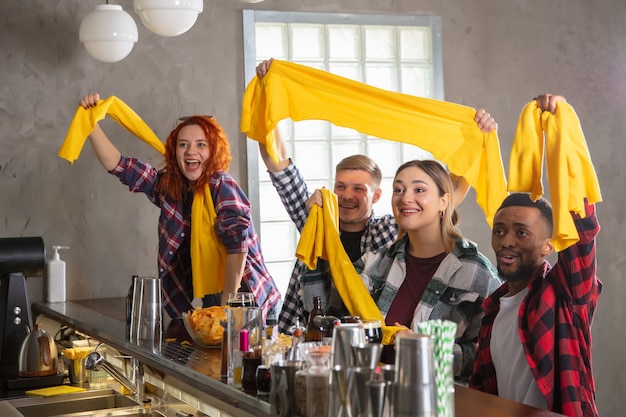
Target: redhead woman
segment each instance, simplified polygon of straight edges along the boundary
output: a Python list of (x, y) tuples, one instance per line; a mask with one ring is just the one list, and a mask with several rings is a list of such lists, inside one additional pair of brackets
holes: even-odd
[[(194, 196), (208, 190), (215, 214), (213, 223), (216, 237), (225, 248), (223, 284), (208, 286), (222, 290), (204, 295), (202, 305), (225, 305), (228, 293), (240, 290), (252, 292), (256, 302), (263, 310), (265, 316), (275, 316), (280, 306), (280, 293), (265, 265), (258, 238), (251, 218), (250, 203), (241, 188), (227, 171), (231, 158), (228, 140), (224, 131), (213, 117), (203, 116), (192, 116), (179, 123), (166, 139), (164, 168), (159, 170), (134, 158), (123, 156), (107, 137), (97, 123), (89, 139), (100, 162), (109, 173), (118, 177), (131, 191), (144, 193), (153, 204), (160, 208), (158, 228), (159, 238), (158, 269), (163, 285), (163, 307), (173, 319), (193, 308), (191, 303), (194, 297), (191, 242), (192, 220), (192, 208)], [(83, 97), (79, 104), (86, 109), (96, 106), (100, 100), (99, 94), (90, 94)], [(203, 275), (203, 279), (216, 279), (216, 277)]]

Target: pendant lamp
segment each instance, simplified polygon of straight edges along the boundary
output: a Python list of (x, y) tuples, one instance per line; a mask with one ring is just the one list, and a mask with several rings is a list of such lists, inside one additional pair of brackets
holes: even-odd
[(139, 16), (144, 25), (151, 31), (161, 36), (168, 37), (177, 36), (186, 32), (195, 24), (199, 13), (203, 11), (203, 0), (134, 0), (134, 10)]
[(118, 5), (106, 5), (97, 5), (95, 9), (85, 17), (81, 23), (79, 30), (79, 39), (84, 45), (90, 55), (97, 60), (104, 62), (110, 63), (119, 61), (126, 57), (131, 51), (138, 38), (138, 32), (136, 24), (131, 16)]

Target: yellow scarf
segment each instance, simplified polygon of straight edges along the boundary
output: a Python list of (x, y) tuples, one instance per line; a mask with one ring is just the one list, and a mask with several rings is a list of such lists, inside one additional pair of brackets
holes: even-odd
[[(193, 279), (194, 298), (221, 292), (224, 287), (224, 276), (226, 256), (226, 250), (223, 244), (217, 237), (214, 226), (216, 214), (208, 184), (202, 192), (198, 192), (194, 196), (192, 207), (192, 219), (190, 244)], [(156, 149), (161, 155), (165, 155), (165, 146), (143, 120), (127, 105), (117, 97), (113, 96), (101, 101), (96, 106), (88, 109), (79, 106), (71, 123), (63, 143), (59, 151), (58, 156), (72, 163), (77, 159), (88, 136), (93, 130), (97, 122), (104, 119), (108, 115), (136, 136)]]
[(534, 100), (526, 105), (521, 111), (510, 158), (509, 171), (509, 191), (531, 193), (531, 197), (534, 201), (543, 195), (542, 181), (544, 145), (547, 171), (550, 189), (550, 197), (553, 207), (553, 221), (554, 225), (553, 242), (556, 252), (565, 249), (579, 240), (578, 233), (569, 211), (573, 211), (583, 217), (585, 216), (584, 197), (592, 204), (602, 201), (599, 185), (578, 117), (570, 104), (563, 102), (557, 102), (557, 111), (553, 114), (547, 111), (542, 112)]
[(243, 99), (240, 130), (250, 138), (266, 144), (269, 153), (276, 161), (278, 154), (272, 132), (280, 120), (290, 118), (296, 121), (313, 119), (326, 120), (338, 126), (348, 127), (379, 138), (412, 144), (431, 152), (439, 160), (445, 163), (451, 172), (466, 179), (476, 190), (476, 198), (490, 226), (497, 209), (506, 195), (506, 183), (497, 134), (481, 132), (474, 120), (475, 110), (469, 107), (447, 102), (411, 96), (376, 88), (323, 71), (288, 62), (275, 60), (262, 80), (255, 76), (246, 88)]
[(316, 205), (312, 207), (308, 218), (303, 228), (296, 252), (297, 257), (310, 269), (316, 269), (318, 257), (328, 260), (334, 284), (341, 298), (351, 314), (357, 315), (366, 320), (380, 320), (383, 325), (383, 344), (389, 344), (394, 333), (402, 328), (394, 326), (386, 326), (383, 317), (361, 278), (357, 273), (344, 248), (339, 236), (338, 221), (338, 207), (337, 196), (328, 189), (321, 189), (323, 204), (323, 208)]

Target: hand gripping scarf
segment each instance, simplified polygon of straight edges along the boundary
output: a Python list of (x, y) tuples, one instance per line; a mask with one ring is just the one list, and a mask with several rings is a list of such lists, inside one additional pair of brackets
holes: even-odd
[(365, 285), (355, 269), (346, 252), (340, 239), (338, 224), (338, 206), (337, 195), (325, 188), (321, 189), (323, 207), (314, 204), (303, 228), (296, 252), (297, 257), (310, 269), (316, 269), (318, 259), (322, 258), (328, 261), (334, 284), (342, 300), (352, 315), (357, 315), (366, 320), (381, 320), (383, 333), (383, 344), (390, 344), (393, 334), (403, 328), (395, 326), (387, 326), (383, 317)]
[(412, 144), (431, 152), (437, 159), (445, 163), (451, 172), (466, 179), (475, 188), (477, 202), (484, 212), (490, 226), (496, 211), (506, 195), (506, 184), (497, 133), (482, 133), (474, 121), (475, 109), (457, 104), (412, 96), (380, 89), (323, 71), (288, 62), (274, 60), (267, 74), (261, 79), (254, 77), (246, 89), (243, 98), (240, 130), (250, 138), (265, 144), (271, 157), (276, 161), (278, 153), (272, 132), (280, 120), (290, 118), (295, 121), (315, 119), (328, 121), (338, 126), (349, 127), (368, 135), (384, 139)]
[(509, 191), (530, 193), (533, 200), (537, 200), (543, 193), (542, 179), (544, 148), (545, 147), (546, 166), (550, 189), (550, 199), (553, 205), (553, 221), (554, 225), (553, 242), (556, 251), (563, 250), (580, 240), (570, 213), (571, 210), (584, 218), (585, 214), (584, 198), (592, 204), (602, 201), (599, 185), (580, 124), (579, 120), (572, 106), (564, 102), (557, 102), (557, 112), (541, 111), (534, 99), (521, 110), (510, 158), (509, 171)]
[[(192, 205), (192, 218), (190, 244), (193, 279), (194, 298), (202, 297), (207, 294), (213, 294), (221, 292), (224, 286), (224, 277), (226, 254), (226, 249), (216, 234), (214, 226), (216, 214), (209, 187), (206, 185), (204, 190), (195, 194)], [(72, 163), (77, 159), (88, 136), (93, 130), (97, 122), (104, 119), (107, 114), (126, 129), (158, 151), (161, 155), (165, 155), (165, 146), (143, 120), (127, 105), (117, 97), (113, 96), (101, 101), (96, 106), (88, 109), (79, 106), (71, 123), (63, 143), (59, 151), (58, 156)]]

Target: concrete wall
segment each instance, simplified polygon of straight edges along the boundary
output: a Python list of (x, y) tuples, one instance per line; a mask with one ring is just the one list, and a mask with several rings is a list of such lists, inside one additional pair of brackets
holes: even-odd
[[(124, 296), (132, 274), (155, 274), (157, 211), (141, 196), (131, 195), (99, 166), (89, 145), (72, 167), (56, 155), (81, 95), (92, 91), (119, 96), (142, 116), (161, 138), (167, 135), (179, 116), (193, 113), (214, 114), (230, 135), (234, 160), (230, 171), (244, 185), (247, 178), (245, 159), (246, 139), (237, 132), (243, 85), (241, 11), (244, 7), (272, 10), (417, 14), (430, 14), (442, 16), (446, 100), (489, 109), (500, 123), (499, 135), (506, 167), (519, 109), (537, 93), (548, 92), (563, 93), (579, 114), (606, 201), (597, 207), (603, 228), (598, 241), (599, 274), (605, 286), (594, 325), (594, 362), (601, 416), (623, 415), (626, 359), (620, 352), (626, 341), (624, 303), (626, 258), (621, 247), (625, 230), (621, 214), (626, 198), (623, 191), (626, 99), (626, 8), (622, 0), (555, 0), (548, 2), (537, 0), (361, 0), (355, 3), (326, 0), (268, 0), (251, 6), (236, 0), (205, 1), (204, 11), (191, 31), (176, 38), (161, 38), (147, 30), (132, 11), (132, 0), (117, 1), (137, 20), (140, 39), (129, 57), (114, 65), (93, 61), (78, 40), (79, 23), (100, 1), (3, 0), (0, 7), (0, 237), (43, 236), (47, 246), (61, 244), (72, 246), (63, 256), (68, 263), (68, 298), (75, 299)], [(462, 207), (463, 231), (478, 242), (485, 253), (492, 257), (488, 228), (471, 194)], [(161, 158), (108, 120), (102, 125), (123, 152), (158, 164)], [(29, 278), (32, 299), (42, 300), (41, 278)]]

